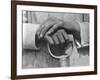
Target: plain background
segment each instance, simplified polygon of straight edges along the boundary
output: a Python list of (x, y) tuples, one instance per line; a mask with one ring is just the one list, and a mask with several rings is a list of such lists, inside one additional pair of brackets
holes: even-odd
[[(11, 66), (11, 4), (10, 0), (0, 0), (0, 80), (10, 80)], [(54, 78), (50, 78), (34, 79), (35, 80), (57, 80), (55, 79), (60, 80), (90, 80), (88, 79), (93, 80), (100, 80), (100, 57), (99, 59), (100, 55), (100, 49), (99, 51), (100, 41), (99, 43), (100, 39), (99, 35), (100, 33), (100, 29), (99, 25), (100, 27), (99, 21), (100, 23), (100, 0), (32, 0), (35, 1), (39, 1), (50, 2), (65, 3), (70, 3), (79, 4), (98, 5), (98, 74), (96, 75), (92, 75), (76, 76), (62, 77)]]

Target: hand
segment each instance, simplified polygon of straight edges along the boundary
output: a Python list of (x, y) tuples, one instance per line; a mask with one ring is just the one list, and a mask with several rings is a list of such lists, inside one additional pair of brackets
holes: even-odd
[(43, 38), (48, 30), (50, 31), (48, 32), (49, 34), (53, 32), (55, 30), (62, 27), (64, 23), (63, 22), (62, 20), (55, 18), (48, 18), (47, 20), (42, 23), (38, 31), (37, 30), (37, 34), (39, 38)]
[[(64, 29), (61, 29), (57, 31), (51, 35), (50, 36), (47, 32), (44, 38), (48, 41), (49, 45), (49, 47), (50, 51), (53, 55), (58, 56), (70, 55), (70, 50), (72, 50), (72, 46), (73, 44), (72, 40), (71, 40), (69, 35), (68, 35)], [(66, 51), (67, 51), (67, 52), (66, 53)]]
[(72, 34), (74, 37), (75, 38), (79, 40), (80, 40), (80, 28), (78, 23), (76, 22), (65, 22), (62, 20), (55, 17), (51, 18), (49, 18), (45, 21), (43, 21), (45, 22), (41, 24), (40, 28), (37, 32), (37, 34), (39, 38), (43, 38), (44, 37), (46, 33), (51, 34), (55, 32), (60, 29), (65, 29), (68, 34)]
[(43, 38), (47, 40), (49, 44), (53, 45), (57, 45), (65, 43), (64, 42), (69, 40), (69, 38), (66, 32), (64, 32), (66, 31), (62, 29), (57, 31), (51, 35), (48, 33), (46, 33), (45, 37)]

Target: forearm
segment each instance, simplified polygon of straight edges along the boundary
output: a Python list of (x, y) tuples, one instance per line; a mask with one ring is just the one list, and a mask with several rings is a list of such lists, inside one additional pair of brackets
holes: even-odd
[(74, 37), (75, 38), (79, 41), (80, 41), (80, 25), (75, 21), (71, 22), (64, 22), (65, 24), (64, 23), (64, 28), (65, 28), (68, 34), (72, 34)]

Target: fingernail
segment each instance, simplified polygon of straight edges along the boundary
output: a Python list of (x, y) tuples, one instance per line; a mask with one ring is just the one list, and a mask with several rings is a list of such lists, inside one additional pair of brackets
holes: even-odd
[(44, 37), (42, 36), (44, 35), (40, 34), (40, 38)]
[(52, 33), (50, 32), (50, 31), (46, 33), (48, 34)]
[(39, 38), (39, 32), (36, 33)]
[(39, 32), (36, 33), (39, 35)]

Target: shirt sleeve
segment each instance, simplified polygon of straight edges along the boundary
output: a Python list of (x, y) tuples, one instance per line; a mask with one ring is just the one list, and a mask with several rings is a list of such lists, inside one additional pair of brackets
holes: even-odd
[(89, 38), (90, 40), (89, 36), (89, 32), (90, 34), (89, 29), (89, 23), (87, 22), (80, 22), (82, 23), (78, 22), (80, 26), (80, 30), (81, 42), (80, 42), (76, 40), (77, 48), (79, 48), (89, 46)]

